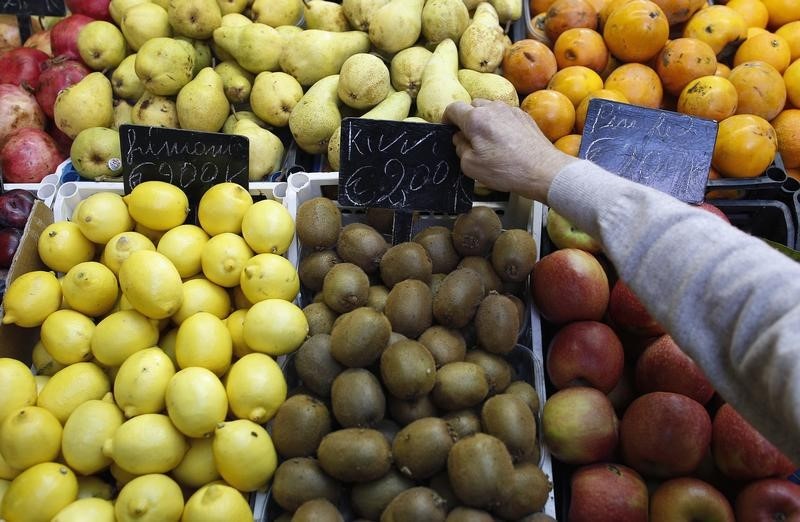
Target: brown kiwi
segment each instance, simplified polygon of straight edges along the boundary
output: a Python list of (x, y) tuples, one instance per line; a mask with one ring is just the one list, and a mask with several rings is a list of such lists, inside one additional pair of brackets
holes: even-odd
[(405, 475), (417, 481), (429, 478), (446, 468), (447, 456), (456, 438), (455, 433), (451, 431), (447, 423), (443, 419), (436, 417), (425, 417), (417, 420), (407, 425), (400, 430), (393, 441), (392, 450), (395, 466)]
[(526, 320), (527, 311), (526, 306), (523, 300), (514, 293), (504, 293), (503, 295), (511, 300), (515, 305), (517, 309), (519, 317), (519, 322), (521, 328), (525, 324)]
[(461, 333), (457, 330), (438, 325), (434, 325), (425, 330), (419, 337), (418, 341), (424, 345), (429, 351), (435, 360), (437, 368), (447, 363), (464, 360), (466, 352), (466, 343)]
[(540, 406), (539, 394), (531, 384), (521, 380), (518, 380), (513, 382), (506, 388), (505, 393), (513, 394), (519, 396), (528, 406), (532, 413), (536, 416), (539, 414)]
[(464, 409), (445, 414), (443, 418), (448, 424), (452, 430), (457, 436), (460, 439), (481, 431), (482, 428), (479, 414), (473, 409)]
[(344, 518), (337, 508), (329, 500), (322, 498), (317, 498), (306, 502), (299, 507), (294, 513), (290, 522), (316, 522), (320, 521), (333, 522), (344, 522)]
[(386, 405), (386, 399), (378, 379), (369, 371), (361, 368), (347, 369), (339, 374), (333, 382), (331, 389), (331, 409), (335, 419), (342, 427), (372, 427), (385, 417)]
[(489, 386), (483, 369), (476, 364), (465, 362), (453, 362), (444, 365), (437, 371), (435, 384), (431, 394), (433, 400), (436, 406), (445, 410), (452, 411), (468, 408), (478, 405), (488, 394)]
[(496, 213), (490, 208), (483, 206), (475, 206), (469, 211), (458, 216), (453, 226), (452, 237), (455, 249), (463, 256), (486, 256), (491, 250), (494, 243), (501, 233), (502, 224)]
[(490, 513), (486, 511), (460, 506), (449, 512), (445, 522), (494, 522), (494, 519)]
[(391, 323), (393, 330), (402, 334), (411, 339), (415, 339), (433, 323), (432, 296), (428, 285), (418, 280), (410, 279), (397, 283), (391, 290), (387, 298), (384, 312)]
[(443, 226), (433, 226), (424, 229), (415, 235), (412, 240), (422, 246), (427, 252), (431, 260), (433, 273), (448, 273), (454, 270), (461, 257), (455, 249), (453, 243), (451, 230)]
[(349, 263), (340, 263), (333, 266), (325, 276), (322, 290), (324, 303), (334, 311), (340, 313), (345, 313), (362, 306), (366, 305), (369, 293), (369, 279), (366, 273), (356, 265)]
[(370, 285), (366, 306), (370, 307), (379, 312), (383, 312), (389, 292), (389, 289), (382, 285)]
[(535, 450), (537, 443), (537, 434), (535, 418), (527, 405), (519, 396), (512, 394), (498, 394), (486, 400), (481, 409), (481, 423), (484, 432), (494, 436), (503, 441), (512, 457), (515, 461), (526, 460)]
[(529, 231), (518, 229), (510, 229), (501, 233), (494, 245), (491, 252), (491, 263), (496, 273), (505, 281), (522, 282), (529, 276), (536, 262), (537, 252), (536, 242)]
[(387, 347), (391, 345), (404, 340), (408, 340), (408, 338), (404, 335), (393, 331), (390, 336), (389, 342)]
[(323, 472), (316, 459), (307, 457), (295, 457), (282, 462), (275, 471), (271, 486), (271, 496), (280, 507), (288, 511), (296, 511), (304, 502), (317, 498), (324, 498), (337, 504), (342, 492), (339, 483)]
[(332, 310), (323, 302), (313, 302), (302, 309), (309, 326), (309, 336), (313, 336), (317, 334), (330, 334), (334, 321), (339, 315)]
[(429, 284), (431, 290), (432, 296), (435, 296), (439, 289), (447, 274), (443, 273), (434, 273), (431, 277)]
[(316, 334), (306, 340), (293, 356), (293, 363), (298, 376), (306, 387), (313, 393), (321, 397), (326, 398), (330, 396), (333, 381), (345, 368), (334, 359), (331, 354), (331, 336), (327, 334)]
[(336, 245), (342, 225), (341, 213), (339, 209), (330, 199), (323, 197), (315, 197), (300, 204), (297, 210), (296, 221), (296, 234), (303, 247), (314, 249), (330, 248)]
[(428, 283), (432, 274), (432, 262), (427, 252), (420, 244), (413, 242), (404, 242), (393, 246), (386, 251), (380, 262), (380, 274), (382, 282), (390, 289), (396, 284), (407, 279), (416, 279)]
[(403, 400), (412, 400), (427, 395), (433, 388), (436, 378), (436, 366), (434, 358), (425, 346), (417, 341), (405, 340), (391, 345), (384, 350), (380, 358), (380, 372), (383, 384), (392, 395)]
[(342, 315), (334, 324), (331, 334), (331, 354), (339, 363), (349, 367), (365, 367), (376, 361), (387, 346), (392, 329), (390, 322), (383, 314), (368, 307), (361, 307)]
[(354, 484), (351, 490), (350, 499), (354, 512), (360, 516), (370, 520), (378, 520), (383, 511), (393, 498), (403, 491), (414, 487), (414, 482), (400, 473), (396, 468), (392, 467), (383, 477), (372, 481)]
[(345, 262), (352, 263), (358, 266), (367, 274), (375, 273), (379, 267), (381, 258), (390, 246), (379, 232), (374, 228), (368, 225), (360, 223), (353, 223), (342, 227), (336, 249), (338, 254)]
[(331, 430), (331, 419), (329, 410), (321, 401), (308, 395), (298, 394), (288, 398), (280, 406), (271, 422), (271, 436), (277, 453), (284, 458), (313, 456), (320, 442)]
[(467, 506), (490, 510), (496, 508), (504, 499), (506, 486), (512, 478), (514, 471), (513, 461), (505, 445), (500, 439), (484, 433), (477, 433), (456, 442), (450, 452), (447, 463), (448, 475), (456, 496)]
[(479, 346), (492, 353), (505, 354), (511, 352), (517, 343), (520, 327), (518, 310), (512, 301), (506, 296), (492, 292), (485, 297), (479, 306), (474, 318), (477, 338)]
[(323, 438), (317, 450), (317, 454), (321, 467), (326, 473), (334, 478), (343, 482), (362, 482), (375, 480), (385, 475), (391, 467), (391, 447), (381, 432), (373, 429), (351, 428), (345, 428), (330, 433)]
[(493, 291), (497, 292), (501, 292), (503, 288), (502, 280), (494, 270), (490, 262), (484, 257), (473, 256), (463, 257), (459, 263), (457, 268), (470, 268), (478, 273), (484, 286), (484, 290), (486, 294)]
[(389, 411), (392, 418), (398, 425), (403, 426), (407, 425), (416, 420), (426, 417), (433, 417), (437, 415), (438, 411), (430, 395), (427, 395), (411, 401), (404, 401), (389, 395), (388, 400)]
[(552, 485), (546, 474), (535, 463), (524, 463), (517, 466), (514, 470), (510, 483), (506, 484), (506, 497), (503, 502), (494, 509), (494, 513), (506, 519), (518, 519), (542, 510), (548, 500), (549, 494), (552, 489)]
[(507, 389), (512, 379), (513, 373), (513, 369), (506, 359), (498, 355), (494, 354), (478, 349), (472, 349), (467, 352), (464, 361), (477, 364), (483, 368), (490, 389), (489, 395), (500, 393)]
[(471, 321), (484, 295), (484, 289), (483, 284), (478, 273), (473, 270), (464, 268), (455, 270), (446, 276), (432, 302), (434, 316), (441, 325), (451, 328), (463, 328)]
[(391, 446), (393, 442), (394, 438), (399, 431), (401, 427), (393, 420), (388, 418), (384, 418), (375, 425), (374, 428), (382, 433)]
[(380, 522), (444, 522), (446, 515), (446, 501), (439, 496), (435, 491), (426, 487), (418, 486), (406, 490), (397, 495), (387, 506), (381, 515)]
[(439, 494), (446, 501), (446, 510), (450, 510), (459, 505), (460, 503), (452, 489), (446, 468), (444, 470), (433, 476), (428, 482), (428, 486)]
[(314, 292), (322, 290), (324, 278), (331, 268), (342, 261), (333, 249), (312, 252), (300, 261), (298, 268), (298, 275), (304, 287)]

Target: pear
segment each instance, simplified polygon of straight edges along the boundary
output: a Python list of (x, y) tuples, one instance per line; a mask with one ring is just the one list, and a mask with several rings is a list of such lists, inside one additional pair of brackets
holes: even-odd
[(505, 25), (506, 23), (518, 20), (522, 15), (522, 3), (516, 0), (489, 0), (498, 14), (499, 22)]
[(249, 141), (249, 181), (260, 181), (266, 176), (279, 171), (284, 153), (284, 145), (278, 137), (269, 131), (261, 127), (253, 121), (248, 119), (241, 119), (234, 124), (232, 134), (246, 136)]
[(361, 31), (336, 32), (308, 29), (291, 37), (280, 57), (280, 66), (282, 70), (295, 77), (301, 85), (307, 87), (328, 76), (339, 74), (341, 67), (345, 60), (354, 54), (367, 52), (370, 47), (370, 41), (367, 35)]
[(423, 71), (433, 53), (423, 46), (415, 46), (403, 50), (394, 55), (390, 64), (390, 74), (392, 85), (397, 91), (405, 91), (414, 99), (416, 99), (420, 84)]
[(70, 158), (75, 169), (81, 177), (95, 180), (106, 177), (119, 175), (121, 152), (119, 131), (103, 127), (91, 127), (81, 131), (72, 142), (70, 150)]
[(234, 125), (240, 120), (245, 119), (252, 121), (260, 127), (265, 128), (268, 126), (265, 122), (256, 116), (253, 112), (247, 111), (234, 111), (227, 117), (221, 131), (226, 134), (233, 134)]
[(342, 9), (350, 24), (355, 29), (360, 30), (365, 32), (369, 32), (369, 22), (374, 12), (389, 2), (389, 0), (342, 0)]
[(236, 104), (240, 104), (245, 102), (249, 99), (254, 79), (254, 75), (244, 69), (234, 61), (224, 61), (217, 64), (214, 69), (221, 78), (224, 86), (224, 93), (230, 103)]
[(209, 44), (207, 40), (192, 39), (184, 36), (178, 36), (174, 38), (191, 44), (194, 50), (194, 61), (193, 76), (197, 74), (201, 70), (206, 67), (211, 67), (213, 62), (212, 52)]
[(321, 154), (327, 150), (328, 142), (331, 136), (341, 123), (340, 102), (337, 92), (339, 74), (320, 79), (309, 88), (291, 112), (288, 122), (290, 130), (299, 147), (310, 154)]
[(465, 30), (459, 43), (459, 57), (462, 67), (481, 72), (494, 72), (500, 65), (503, 59), (506, 45), (503, 29), (500, 27), (496, 10), (487, 2), (481, 2), (477, 7), (469, 26)]
[(353, 108), (363, 110), (373, 107), (385, 99), (392, 89), (389, 70), (382, 59), (372, 54), (364, 53), (357, 53), (348, 58), (341, 67), (340, 76), (338, 84), (338, 94), (341, 101)]
[[(220, 27), (231, 27), (247, 25), (253, 23), (248, 17), (240, 13), (229, 13), (222, 16)], [(218, 61), (227, 61), (234, 60), (230, 54), (214, 42), (213, 37), (210, 42), (210, 46), (214, 55)]]
[(220, 27), (222, 14), (216, 0), (169, 0), (167, 11), (170, 24), (176, 34), (196, 39), (206, 39), (211, 37), (215, 29)]
[(210, 132), (216, 132), (220, 130), (230, 112), (230, 107), (225, 92), (222, 78), (213, 68), (207, 67), (181, 89), (176, 98), (176, 106), (180, 127), (186, 129)]
[(214, 42), (236, 60), (239, 65), (251, 73), (257, 73), (278, 70), (283, 41), (280, 35), (273, 27), (260, 23), (252, 23), (247, 25), (237, 26), (222, 26), (215, 30), (213, 34)]
[(81, 130), (91, 127), (111, 127), (113, 123), (113, 93), (110, 80), (100, 72), (92, 72), (76, 83), (60, 91), (55, 99), (54, 108), (54, 120), (57, 127), (68, 136), (74, 139)]
[(369, 39), (376, 48), (384, 52), (392, 54), (415, 44), (421, 35), (421, 23), (424, 0), (392, 0), (374, 12), (369, 22)]
[(479, 98), (496, 101), (501, 101), (513, 107), (519, 107), (519, 98), (515, 87), (510, 81), (501, 75), (493, 73), (483, 73), (467, 69), (460, 69), (458, 72), (458, 79), (473, 99)]
[(303, 96), (303, 88), (295, 78), (288, 74), (280, 72), (263, 72), (256, 77), (250, 96), (250, 105), (253, 112), (262, 120), (275, 127), (284, 127), (288, 125), (290, 114), (295, 106)]
[(111, 76), (112, 87), (114, 95), (118, 98), (132, 100), (136, 100), (140, 97), (144, 90), (144, 85), (136, 74), (135, 69), (135, 65), (136, 53), (126, 56), (113, 72)]
[(309, 29), (318, 29), (338, 32), (342, 32), (351, 30), (349, 22), (343, 11), (341, 4), (325, 0), (304, 0), (304, 19), (305, 27)]
[(402, 121), (406, 122), (417, 123), (429, 123), (428, 121), (424, 119), (417, 116), (410, 116), (408, 117), (403, 119)]
[(155, 94), (166, 96), (175, 94), (192, 79), (194, 64), (195, 49), (187, 42), (175, 39), (159, 37), (146, 41), (136, 54), (135, 69), (137, 75), (147, 90)]
[(92, 69), (96, 71), (102, 71), (115, 68), (125, 58), (127, 47), (125, 38), (119, 28), (110, 22), (95, 20), (87, 24), (78, 32), (77, 47), (82, 60)]
[(134, 104), (131, 116), (132, 123), (136, 124), (156, 127), (175, 128), (179, 128), (179, 122), (177, 114), (176, 104), (170, 98), (158, 95), (145, 91), (141, 98)]
[(113, 103), (113, 121), (112, 128), (118, 130), (121, 125), (133, 123), (132, 118), (133, 105), (130, 104), (127, 100), (121, 99), (116, 99)]
[(303, 4), (302, 0), (254, 0), (251, 6), (251, 17), (253, 21), (275, 27), (282, 25), (296, 25), (301, 21), (303, 14)]
[(239, 14), (244, 12), (248, 5), (248, 0), (216, 0), (219, 8), (222, 15), (228, 14), (235, 13)]
[(169, 23), (167, 11), (155, 3), (147, 2), (135, 5), (125, 11), (121, 18), (120, 27), (130, 48), (137, 52), (145, 42), (151, 39), (161, 37), (168, 37), (172, 35), (172, 29)]
[(458, 51), (454, 42), (449, 38), (437, 45), (423, 72), (420, 88), (416, 101), (418, 115), (427, 121), (433, 123), (440, 123), (445, 109), (452, 102), (461, 100), (470, 103), (472, 99), (467, 91), (460, 83), (458, 79)]
[(457, 44), (460, 38), (470, 21), (469, 13), (462, 0), (427, 0), (422, 11), (422, 24), (421, 28), (422, 34), (428, 44), (435, 45), (447, 38), (451, 38)]
[(121, 23), (122, 17), (127, 10), (134, 5), (145, 3), (149, 3), (150, 0), (111, 0), (108, 5), (108, 11), (113, 21), (118, 25)]
[[(411, 106), (412, 100), (407, 92), (401, 91), (391, 93), (381, 102), (360, 117), (366, 119), (399, 121), (407, 117)], [(332, 134), (328, 145), (327, 154), (328, 162), (333, 170), (338, 170), (340, 163), (341, 126), (339, 126), (336, 131)]]
[(288, 45), (288, 43), (293, 36), (304, 31), (302, 27), (291, 25), (283, 25), (275, 28), (278, 32), (282, 38), (281, 54), (283, 53)]

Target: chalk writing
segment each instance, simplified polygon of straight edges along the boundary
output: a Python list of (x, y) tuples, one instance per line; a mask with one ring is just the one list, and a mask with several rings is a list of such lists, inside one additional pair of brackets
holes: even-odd
[(66, 12), (64, 0), (0, 0), (0, 13), (7, 14), (31, 15), (54, 16), (64, 16)]

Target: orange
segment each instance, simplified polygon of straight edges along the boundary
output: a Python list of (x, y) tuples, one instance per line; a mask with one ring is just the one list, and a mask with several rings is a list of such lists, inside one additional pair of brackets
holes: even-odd
[(541, 42), (531, 39), (524, 39), (516, 41), (506, 50), (502, 64), (503, 76), (513, 84), (519, 94), (525, 95), (545, 87), (557, 70), (557, 63), (554, 55), (548, 46)]
[(742, 43), (737, 50), (734, 56), (733, 65), (737, 66), (745, 62), (759, 60), (768, 63), (774, 67), (779, 73), (783, 73), (791, 61), (791, 50), (787, 41), (782, 36), (764, 31), (749, 38)]
[(584, 125), (589, 104), (591, 100), (596, 98), (620, 102), (623, 103), (629, 103), (626, 97), (620, 92), (616, 90), (604, 89), (600, 89), (589, 94), (580, 102), (575, 112), (575, 131), (583, 133)]
[(598, 14), (598, 15), (605, 6), (610, 0), (589, 0), (590, 2), (593, 6)]
[(546, 12), (555, 0), (530, 0), (529, 4), (531, 15), (537, 15)]
[(800, 168), (786, 168), (786, 172), (787, 176), (799, 181), (800, 181)]
[(611, 13), (618, 7), (633, 0), (608, 0), (603, 7), (599, 12), (599, 29), (601, 33), (607, 20)]
[(717, 60), (713, 49), (705, 42), (692, 38), (678, 38), (667, 43), (659, 54), (655, 64), (655, 69), (661, 79), (664, 90), (677, 96), (691, 80), (701, 77), (714, 74), (717, 67)]
[(543, 89), (532, 93), (525, 97), (520, 105), (521, 109), (531, 116), (548, 139), (553, 142), (571, 132), (575, 123), (575, 109), (569, 98), (560, 92), (549, 89)]
[(579, 152), (582, 135), (580, 134), (569, 134), (560, 138), (553, 143), (555, 147), (563, 152), (572, 156), (577, 157)]
[(730, 75), (730, 71), (731, 71), (729, 66), (721, 62), (717, 62), (717, 66), (714, 75), (719, 76), (726, 78)]
[(795, 108), (800, 108), (800, 59), (793, 62), (786, 70), (783, 75), (788, 100)]
[(747, 114), (738, 114), (722, 120), (719, 124), (716, 142), (712, 159), (712, 164), (722, 176), (729, 177), (746, 178), (760, 176), (771, 163), (777, 150), (777, 134), (768, 121), (758, 116)]
[(571, 28), (576, 28), (580, 27), (592, 29), (597, 29), (599, 19), (598, 14), (592, 3), (587, 0), (557, 0), (549, 7), (544, 23), (545, 32), (550, 41), (555, 42), (560, 35), (565, 31)]
[(567, 96), (575, 107), (589, 93), (603, 88), (603, 81), (599, 74), (589, 68), (582, 66), (570, 66), (556, 72), (553, 76), (548, 84), (548, 88), (558, 91)]
[(684, 27), (683, 36), (699, 39), (709, 44), (718, 56), (724, 51), (728, 52), (727, 47), (734, 47), (747, 37), (747, 24), (743, 16), (736, 11), (724, 5), (714, 5), (700, 10), (691, 17)]
[(585, 28), (571, 28), (562, 33), (556, 41), (553, 49), (559, 70), (570, 66), (579, 65), (587, 67), (599, 73), (608, 65), (609, 53), (602, 35), (593, 29)]
[(753, 114), (765, 119), (770, 120), (777, 116), (784, 107), (787, 96), (786, 87), (782, 80), (780, 73), (768, 63), (761, 61), (751, 61), (740, 64), (732, 69), (728, 79), (736, 88), (738, 95), (738, 101), (737, 114)]
[(613, 70), (606, 79), (604, 88), (620, 91), (628, 99), (631, 104), (654, 108), (660, 108), (663, 97), (663, 87), (657, 72), (646, 65), (637, 63), (628, 63), (620, 66)]
[(738, 94), (734, 85), (727, 79), (719, 76), (709, 75), (691, 81), (683, 90), (678, 98), (677, 111), (684, 114), (720, 121), (736, 113), (738, 102)]
[(644, 62), (654, 57), (661, 49), (667, 41), (669, 36), (669, 23), (664, 13), (658, 5), (648, 0), (633, 0), (616, 8), (608, 17), (603, 29), (603, 35), (610, 52), (623, 62)]
[(761, 0), (729, 0), (726, 5), (730, 8), (742, 15), (746, 23), (749, 28), (766, 28), (768, 23), (769, 15), (767, 8)]
[(800, 20), (800, 3), (796, 0), (762, 0), (769, 13), (769, 27), (776, 29), (791, 22)]
[[(707, 191), (705, 195), (705, 199), (742, 199), (745, 195), (745, 191), (741, 189), (716, 189)], [(713, 180), (722, 179), (722, 176), (712, 167), (709, 168), (709, 174), (708, 179)]]
[(778, 147), (781, 157), (786, 168), (800, 168), (800, 109), (785, 109), (777, 117), (770, 122), (776, 132)]
[(757, 27), (749, 27), (748, 26), (746, 39), (749, 39), (756, 35), (765, 33), (769, 33), (770, 32), (766, 29)]
[(800, 58), (800, 21), (795, 21), (784, 25), (774, 32), (785, 39), (789, 45), (791, 54), (791, 60), (794, 61)]
[(706, 0), (651, 0), (660, 7), (667, 17), (670, 26), (687, 21), (695, 12), (707, 5)]

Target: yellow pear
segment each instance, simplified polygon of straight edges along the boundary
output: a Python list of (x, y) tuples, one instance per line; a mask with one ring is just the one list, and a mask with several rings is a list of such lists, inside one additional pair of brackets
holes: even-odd
[(192, 45), (185, 41), (169, 38), (159, 37), (148, 40), (141, 46), (136, 56), (135, 65), (136, 72), (147, 90), (154, 94), (165, 96), (177, 94), (192, 78), (195, 54)]
[(290, 38), (280, 57), (280, 68), (285, 72), (293, 76), (305, 87), (311, 86), (319, 80), (332, 75), (338, 75), (345, 60), (354, 54), (368, 52), (370, 48), (370, 41), (368, 36), (362, 31), (335, 32), (312, 29), (308, 29), (296, 34)]
[(303, 14), (303, 4), (302, 0), (253, 0), (251, 8), (251, 16), (253, 21), (275, 27), (283, 25), (295, 25), (300, 22)]
[(89, 74), (76, 83), (59, 92), (56, 98), (54, 108), (54, 120), (57, 127), (69, 137), (74, 139), (81, 130), (92, 127), (111, 127), (114, 121), (113, 108), (113, 95), (111, 83), (106, 76), (99, 72), (94, 72)]
[(291, 75), (280, 72), (262, 72), (255, 79), (249, 98), (251, 108), (257, 117), (269, 124), (278, 127), (285, 127), (288, 123), (290, 114), (303, 95), (303, 89), (299, 82)]
[(113, 21), (119, 25), (121, 23), (122, 17), (127, 10), (135, 5), (149, 2), (151, 0), (111, 0), (108, 5), (109, 13)]
[(461, 65), (465, 68), (480, 72), (493, 72), (501, 65), (506, 47), (503, 30), (499, 24), (497, 12), (489, 2), (482, 2), (478, 5), (471, 22), (464, 31), (459, 42), (458, 53)]
[[(220, 27), (240, 26), (254, 23), (249, 18), (241, 13), (229, 13), (222, 16)], [(219, 61), (233, 60), (232, 56), (213, 41), (213, 36), (209, 43), (214, 56)]]
[[(224, 93), (230, 103), (237, 104), (241, 104), (247, 102), (250, 98), (254, 79), (254, 75), (241, 67), (234, 60), (229, 61), (221, 61), (214, 67), (214, 71), (221, 77), (224, 89)], [(271, 74), (269, 73), (260, 73), (263, 74)]]
[(499, 21), (500, 23), (504, 24), (518, 20), (522, 15), (522, 3), (515, 0), (490, 0), (492, 5), (498, 13)]
[(190, 38), (201, 39), (210, 38), (214, 30), (220, 26), (222, 14), (216, 0), (169, 0), (167, 11), (170, 24), (176, 33)]
[(125, 11), (120, 21), (120, 27), (130, 48), (137, 52), (147, 40), (159, 37), (168, 37), (172, 35), (172, 29), (169, 24), (167, 10), (154, 3), (148, 1), (133, 6)]
[(115, 97), (130, 100), (135, 100), (139, 99), (144, 91), (144, 85), (136, 74), (135, 69), (135, 65), (136, 53), (126, 56), (112, 74), (111, 79), (112, 89)]
[(220, 11), (223, 16), (227, 14), (235, 13), (240, 14), (247, 8), (248, 4), (248, 0), (216, 0), (219, 7)]
[(392, 85), (396, 91), (406, 91), (414, 100), (418, 93), (423, 71), (433, 53), (424, 47), (420, 46), (415, 46), (402, 50), (393, 56), (390, 65), (390, 74)]
[(233, 111), (228, 117), (223, 125), (222, 132), (226, 134), (233, 134), (233, 128), (238, 121), (245, 119), (252, 121), (260, 127), (265, 128), (269, 126), (251, 111)]
[(468, 69), (460, 69), (458, 72), (458, 79), (473, 99), (479, 98), (483, 99), (501, 101), (513, 107), (519, 107), (519, 98), (516, 89), (512, 83), (501, 75), (493, 73), (484, 73), (478, 72)]
[(288, 122), (290, 130), (300, 148), (311, 154), (320, 154), (326, 151), (330, 137), (341, 124), (340, 101), (337, 91), (339, 75), (331, 75), (320, 80), (310, 87), (291, 112)]
[(82, 60), (91, 68), (96, 71), (102, 71), (117, 67), (125, 57), (127, 51), (125, 38), (117, 26), (109, 22), (101, 20), (95, 20), (90, 22), (79, 31), (77, 41), (77, 46)]
[(213, 61), (213, 55), (208, 40), (195, 39), (184, 36), (176, 36), (175, 39), (184, 41), (190, 44), (194, 50), (194, 61), (193, 76), (198, 74), (200, 70), (206, 67), (212, 67)]
[(374, 54), (364, 53), (357, 53), (348, 58), (342, 66), (338, 86), (338, 94), (341, 101), (350, 107), (363, 110), (371, 108), (383, 101), (392, 89), (389, 70), (383, 60)]
[(415, 44), (421, 35), (421, 24), (424, 0), (392, 0), (374, 12), (369, 23), (369, 39), (376, 48), (387, 53), (396, 53)]
[(351, 30), (349, 22), (343, 11), (342, 4), (326, 0), (304, 0), (304, 20), (306, 28), (311, 29), (318, 29), (338, 32), (342, 32)]
[(121, 125), (132, 123), (132, 116), (133, 106), (127, 101), (123, 99), (116, 99), (113, 103), (114, 122), (111, 129), (118, 130)]
[(437, 45), (423, 72), (420, 89), (416, 101), (418, 115), (431, 123), (440, 123), (445, 109), (449, 104), (455, 101), (463, 101), (470, 103), (472, 99), (467, 91), (458, 80), (458, 51), (454, 42), (449, 38)]
[(427, 0), (422, 11), (422, 24), (421, 28), (422, 34), (428, 44), (435, 45), (447, 38), (451, 38), (454, 42), (458, 43), (461, 36), (468, 25), (471, 18), (463, 0)]
[(236, 60), (239, 65), (251, 73), (278, 70), (281, 51), (283, 42), (281, 36), (274, 28), (262, 23), (254, 23), (240, 26), (222, 26), (213, 31), (214, 42)]
[(281, 163), (284, 152), (284, 145), (277, 136), (248, 119), (241, 119), (233, 127), (233, 134), (245, 136), (249, 139), (249, 180), (254, 181), (261, 181), (264, 177), (280, 170)]
[(389, 0), (342, 0), (342, 9), (350, 24), (353, 29), (360, 30), (365, 32), (369, 32), (369, 22), (374, 12), (389, 2)]
[(176, 105), (169, 97), (156, 95), (146, 91), (134, 105), (131, 114), (131, 120), (134, 124), (158, 127), (175, 128), (179, 128), (179, 123)]
[(199, 74), (182, 88), (176, 97), (176, 106), (180, 128), (186, 129), (210, 132), (216, 132), (221, 129), (230, 111), (230, 106), (225, 94), (222, 78), (212, 67), (202, 69)]

